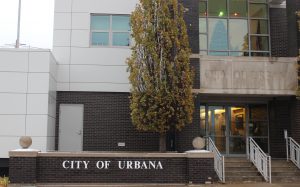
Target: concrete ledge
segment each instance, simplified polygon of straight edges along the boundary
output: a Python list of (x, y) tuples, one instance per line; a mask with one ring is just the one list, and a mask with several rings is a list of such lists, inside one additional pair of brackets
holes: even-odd
[(39, 157), (122, 157), (131, 158), (135, 157), (156, 158), (213, 158), (213, 153), (209, 152), (196, 152), (176, 153), (144, 153), (134, 152), (130, 153), (126, 152), (38, 152), (37, 155)]
[(19, 149), (15, 150), (9, 151), (9, 157), (37, 157), (39, 152), (40, 152), (39, 150), (31, 149)]

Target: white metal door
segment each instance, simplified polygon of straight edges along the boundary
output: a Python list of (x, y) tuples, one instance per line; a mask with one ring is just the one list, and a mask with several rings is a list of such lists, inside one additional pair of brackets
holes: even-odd
[(83, 127), (83, 119), (84, 105), (82, 104), (61, 104), (60, 106), (59, 123), (59, 151), (82, 151), (82, 147)]

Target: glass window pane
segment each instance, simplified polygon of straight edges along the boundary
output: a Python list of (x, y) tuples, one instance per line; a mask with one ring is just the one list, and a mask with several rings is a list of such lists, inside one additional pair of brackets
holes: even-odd
[(112, 16), (112, 30), (115, 31), (130, 31), (130, 20), (129, 22), (130, 17), (128, 16)]
[(266, 153), (268, 153), (268, 138), (254, 138), (254, 140), (262, 150)]
[(267, 5), (265, 4), (250, 4), (250, 17), (255, 18), (267, 18)]
[(223, 50), (228, 50), (228, 46), (227, 29), (227, 20), (223, 19), (218, 19), (210, 18), (209, 21), (209, 26), (208, 30), (210, 34), (209, 39), (209, 45), (208, 45), (210, 50), (222, 51)]
[(109, 30), (110, 26), (110, 16), (92, 16), (91, 19), (91, 29), (94, 30)]
[(250, 23), (250, 30), (251, 34), (268, 34), (268, 21), (266, 20), (251, 20)]
[(206, 130), (205, 123), (206, 117), (205, 106), (200, 106), (200, 136), (205, 136), (206, 134)]
[(228, 56), (228, 52), (220, 52), (210, 51), (209, 50), (208, 55), (213, 56)]
[(199, 16), (207, 16), (207, 2), (203, 2), (203, 1), (199, 3)]
[(229, 7), (230, 11), (229, 13), (230, 17), (247, 17), (247, 11), (248, 13), (247, 6), (247, 0), (229, 0)]
[(207, 31), (207, 29), (206, 18), (199, 18), (199, 32), (202, 33), (206, 33)]
[(237, 51), (248, 50), (248, 27), (247, 20), (237, 19), (230, 19), (229, 22), (229, 34), (230, 50)]
[(255, 56), (264, 57), (268, 57), (271, 55), (269, 53), (263, 52), (251, 52), (251, 56)]
[(268, 136), (268, 123), (265, 121), (251, 121), (250, 119), (249, 124), (249, 136)]
[(207, 50), (207, 35), (201, 34), (200, 35), (200, 50)]
[(249, 52), (243, 52), (237, 51), (233, 51), (232, 53), (231, 51), (229, 55), (232, 56), (249, 56)]
[(209, 0), (208, 3), (208, 16), (214, 16), (223, 17), (227, 17), (227, 4), (226, 0)]
[(251, 36), (251, 50), (262, 51), (268, 51), (269, 49), (269, 44), (268, 37), (264, 36)]
[(229, 147), (229, 153), (232, 154), (245, 154), (246, 150), (246, 138), (242, 137), (232, 137), (230, 138)]
[(93, 32), (92, 35), (92, 45), (96, 45), (105, 46), (109, 45), (109, 33), (107, 32)]
[(129, 33), (113, 33), (113, 46), (129, 46), (130, 44)]

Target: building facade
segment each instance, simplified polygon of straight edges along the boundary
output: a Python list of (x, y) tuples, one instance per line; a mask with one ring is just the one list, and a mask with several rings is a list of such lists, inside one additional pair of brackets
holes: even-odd
[[(1, 76), (14, 82), (3, 88), (0, 99), (5, 103), (12, 99), (17, 107), (9, 108), (2, 105), (0, 112), (3, 124), (12, 124), (0, 132), (0, 142), (10, 142), (5, 146), (0, 148), (2, 166), (7, 166), (7, 151), (18, 147), (18, 138), (24, 135), (33, 136), (33, 148), (45, 151), (53, 150), (66, 151), (158, 151), (159, 136), (153, 133), (137, 132), (131, 122), (129, 105), (130, 85), (128, 79), (126, 60), (130, 55), (131, 44), (129, 18), (138, 1), (134, 0), (121, 1), (115, 0), (55, 0), (53, 52), (24, 50), (20, 51), (0, 50), (0, 57), (6, 59), (4, 67), (10, 67), (10, 62), (15, 62), (15, 66), (1, 72)], [(167, 138), (168, 150), (182, 152), (193, 149), (191, 141), (197, 136), (211, 137), (222, 154), (226, 156), (245, 156), (249, 137), (253, 137), (265, 152), (276, 158), (285, 158), (285, 141), (283, 133), (285, 129), (295, 140), (300, 141), (300, 103), (296, 98), (296, 90), (298, 86), (297, 56), (298, 44), (295, 40), (298, 36), (295, 12), (300, 5), (296, 0), (288, 1), (286, 6), (283, 1), (251, 0), (184, 0), (185, 16), (192, 52), (190, 63), (195, 72), (193, 91), (195, 95), (195, 110), (192, 124), (187, 125), (182, 131), (168, 134)], [(42, 63), (49, 69), (32, 72), (30, 68), (41, 68)], [(13, 72), (18, 72), (18, 76), (22, 76), (17, 81)], [(14, 129), (24, 129), (19, 132)]]

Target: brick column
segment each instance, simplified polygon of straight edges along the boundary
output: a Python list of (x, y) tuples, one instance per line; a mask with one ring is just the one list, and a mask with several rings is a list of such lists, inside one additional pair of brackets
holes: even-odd
[(17, 150), (13, 151), (9, 151), (9, 173), (10, 181), (13, 183), (35, 183), (36, 181), (37, 160), (38, 150)]
[(202, 184), (206, 182), (206, 181), (210, 181), (210, 182), (215, 179), (216, 179), (216, 174), (214, 168), (214, 154), (211, 152), (203, 153), (191, 151), (187, 151), (187, 158), (188, 178), (188, 183), (191, 184)]

